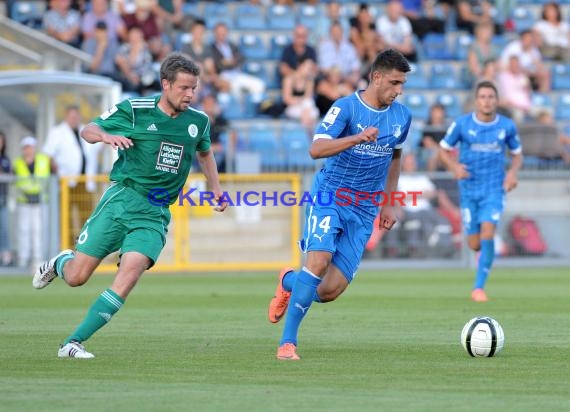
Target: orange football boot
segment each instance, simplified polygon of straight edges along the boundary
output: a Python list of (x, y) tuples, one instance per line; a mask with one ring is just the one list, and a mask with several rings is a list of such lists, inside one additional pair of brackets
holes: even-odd
[(484, 302), (488, 301), (488, 298), (485, 291), (483, 289), (479, 288), (472, 290), (472, 292), (471, 297), (473, 301), (478, 302)]
[(286, 291), (283, 287), (282, 284), (283, 279), (286, 274), (294, 270), (294, 269), (288, 267), (281, 270), (279, 274), (278, 283), (273, 297), (270, 302), (268, 312), (268, 318), (271, 323), (276, 323), (280, 321), (288, 307), (291, 292)]
[(277, 355), (277, 359), (282, 360), (300, 360), (300, 358), (296, 351), (296, 345), (295, 345), (291, 343), (285, 343), (278, 348)]

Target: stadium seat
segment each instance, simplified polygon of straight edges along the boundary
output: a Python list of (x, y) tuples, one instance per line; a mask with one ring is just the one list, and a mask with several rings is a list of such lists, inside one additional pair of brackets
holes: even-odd
[(248, 4), (241, 4), (236, 7), (234, 12), (235, 20), (235, 28), (242, 30), (267, 30), (267, 24), (264, 9), (259, 6)]
[(277, 34), (272, 36), (270, 42), (270, 58), (276, 60), (280, 60), (282, 56), (283, 50), (287, 45), (291, 43), (291, 36), (284, 34)]
[(420, 121), (424, 121), (427, 120), (429, 113), (429, 105), (424, 94), (416, 93), (408, 93), (403, 95), (403, 104), (407, 106), (411, 113), (413, 118)]
[(192, 39), (192, 35), (191, 34), (186, 32), (182, 32), (177, 34), (174, 41), (174, 49), (177, 51), (181, 51), (184, 46), (190, 43)]
[(285, 30), (292, 31), (296, 24), (294, 11), (290, 7), (282, 5), (274, 5), (269, 7), (268, 12), (268, 28), (274, 30)]
[(511, 18), (514, 24), (516, 32), (520, 32), (532, 28), (537, 21), (537, 17), (535, 17), (530, 8), (526, 7), (515, 7), (511, 13)]
[(566, 90), (570, 89), (570, 64), (562, 64), (560, 63), (552, 65), (551, 71), (552, 79), (552, 90)]
[(435, 100), (436, 103), (440, 104), (445, 107), (446, 113), (446, 118), (454, 120), (463, 113), (463, 109), (462, 105), (458, 96), (452, 93), (445, 93), (437, 96)]
[(265, 45), (261, 37), (255, 34), (245, 34), (240, 37), (239, 43), (239, 47), (241, 52), (246, 59), (253, 60), (260, 60), (268, 58), (269, 54)]
[(564, 93), (559, 96), (555, 111), (555, 116), (557, 120), (566, 121), (570, 121), (570, 93)]
[(429, 33), (423, 38), (422, 43), (424, 54), (424, 58), (434, 60), (453, 60), (455, 57), (453, 53), (449, 51), (449, 47), (446, 36), (444, 34), (434, 33)]
[(531, 97), (532, 101), (532, 106), (535, 108), (548, 108), (552, 109), (553, 107), (553, 103), (552, 98), (550, 94), (544, 93), (534, 92)]
[(469, 49), (473, 41), (473, 37), (469, 34), (461, 34), (456, 37), (454, 49), (455, 59), (462, 61), (467, 61)]
[(297, 17), (298, 23), (310, 29), (313, 28), (318, 27), (319, 23), (319, 10), (317, 6), (308, 4), (303, 5), (299, 5)]
[(13, 20), (19, 23), (39, 30), (43, 24), (43, 14), (46, 7), (44, 1), (24, 1), (20, 0), (13, 3), (11, 10), (11, 15)]
[(218, 102), (223, 112), (225, 118), (229, 120), (238, 120), (243, 119), (247, 117), (245, 111), (244, 104), (241, 100), (230, 94), (224, 93), (222, 94), (218, 94)]
[(245, 63), (242, 67), (244, 72), (259, 78), (267, 85), (270, 81), (269, 77), (267, 73), (267, 69), (265, 65), (259, 62), (254, 62), (250, 61)]
[(285, 154), (285, 159), (288, 170), (309, 169), (315, 167), (315, 160), (311, 158), (309, 154), (310, 140), (306, 130), (302, 126), (296, 125), (286, 125), (282, 130), (281, 137), (281, 141)]
[(227, 5), (223, 3), (205, 3), (204, 8), (204, 18), (206, 22), (206, 26), (208, 29), (212, 29), (219, 23), (224, 23), (230, 29), (234, 28), (232, 13)]
[(201, 15), (200, 8), (200, 3), (196, 2), (184, 2), (182, 8), (184, 16), (192, 16), (196, 17)]
[(430, 87), (434, 89), (461, 89), (464, 87), (456, 75), (453, 65), (444, 63), (437, 63), (432, 65), (430, 83)]
[(411, 71), (407, 74), (406, 89), (425, 89), (429, 88), (429, 83), (424, 71), (422, 67), (411, 63)]
[(278, 135), (276, 131), (273, 127), (264, 125), (250, 127), (248, 134), (248, 149), (255, 152), (259, 153), (261, 157), (261, 164), (262, 168), (275, 170), (283, 167), (285, 162), (282, 151), (279, 145)]

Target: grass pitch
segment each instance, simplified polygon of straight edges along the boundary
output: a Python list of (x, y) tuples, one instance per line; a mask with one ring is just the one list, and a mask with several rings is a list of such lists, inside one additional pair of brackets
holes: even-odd
[[(11, 411), (350, 411), (570, 411), (570, 274), (568, 269), (496, 269), (489, 282), (488, 291), (491, 302), (475, 304), (468, 299), (473, 273), (465, 271), (402, 271), (362, 272), (338, 302), (314, 305), (301, 328), (299, 351), (301, 362), (282, 362), (274, 358), (282, 326), (267, 323), (266, 308), (275, 286), (276, 274), (241, 274), (169, 276), (146, 275), (113, 321), (90, 339), (85, 346), (97, 356), (92, 360), (56, 359), (58, 344), (77, 325), (96, 296), (111, 283), (110, 276), (95, 276), (87, 285), (73, 290), (57, 280), (44, 291), (32, 290), (30, 277), (0, 277), (0, 410)], [(505, 347), (497, 358), (469, 358), (458, 341), (463, 324), (476, 315), (490, 315), (499, 321), (505, 330)]]

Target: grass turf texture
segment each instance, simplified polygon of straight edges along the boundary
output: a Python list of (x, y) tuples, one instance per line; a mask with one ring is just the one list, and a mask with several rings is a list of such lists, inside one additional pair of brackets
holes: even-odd
[[(382, 411), (484, 411), (570, 411), (570, 317), (570, 275), (567, 269), (500, 269), (493, 272), (488, 289), (491, 302), (480, 304), (469, 301), (472, 272), (442, 270), (363, 272), (336, 303), (315, 304), (301, 328), (299, 351), (301, 362), (279, 362), (274, 357), (283, 324), (271, 325), (266, 319), (266, 307), (275, 287), (276, 273), (172, 276), (146, 275), (114, 320), (85, 344), (97, 357), (93, 360), (57, 359), (57, 344), (76, 326), (95, 297), (110, 284), (111, 276), (97, 276), (81, 288), (71, 289), (57, 279), (46, 290), (34, 291), (28, 277), (0, 277), (0, 410), (13, 411), (52, 410), (191, 411)], [(505, 329), (505, 348), (497, 358), (469, 358), (458, 341), (463, 324), (478, 314), (495, 317)]]

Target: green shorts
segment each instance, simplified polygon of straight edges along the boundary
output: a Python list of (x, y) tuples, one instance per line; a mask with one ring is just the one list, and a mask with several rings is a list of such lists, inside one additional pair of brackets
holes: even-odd
[(150, 267), (156, 262), (165, 244), (167, 231), (171, 216), (168, 207), (164, 207), (152, 205), (145, 196), (141, 195), (133, 189), (118, 183), (114, 183), (106, 190), (94, 211), (84, 225), (77, 241), (76, 247), (77, 251), (102, 259), (111, 253), (120, 250), (120, 254), (135, 251), (147, 256), (152, 261)]

